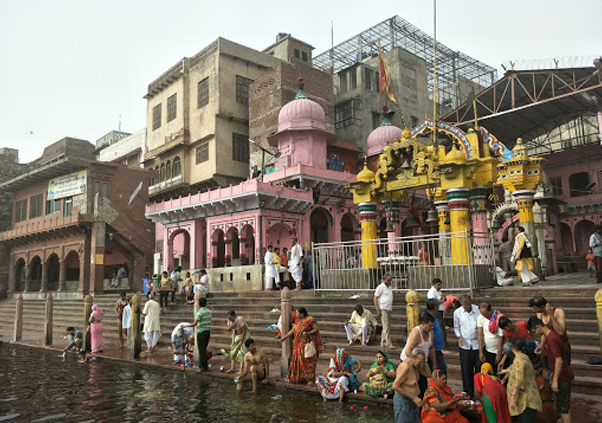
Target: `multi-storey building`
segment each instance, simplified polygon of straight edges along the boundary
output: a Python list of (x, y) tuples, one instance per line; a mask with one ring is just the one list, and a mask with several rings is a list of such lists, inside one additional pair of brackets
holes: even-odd
[(70, 138), (65, 138), (45, 148), (43, 155), (31, 164), (30, 169), (0, 184), (0, 193), (11, 193), (13, 212), (9, 227), (0, 232), (0, 243), (8, 252), (8, 292), (42, 293), (56, 290), (59, 296), (103, 292), (118, 265), (128, 268), (128, 277), (121, 281), (121, 287), (137, 290), (142, 290), (142, 281), (152, 260), (153, 235), (152, 226), (143, 216), (147, 193), (148, 172), (117, 163), (103, 163), (96, 161), (94, 145), (87, 141)]

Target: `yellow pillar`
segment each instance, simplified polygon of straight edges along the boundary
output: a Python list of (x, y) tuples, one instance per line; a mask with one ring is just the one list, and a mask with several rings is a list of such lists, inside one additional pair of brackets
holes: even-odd
[(468, 264), (470, 255), (468, 251), (469, 247), (466, 234), (470, 231), (470, 226), (469, 213), (470, 205), (468, 199), (470, 189), (463, 187), (451, 188), (446, 190), (446, 194), (448, 201), (448, 205), (450, 221), (451, 243), (451, 264)]
[(597, 319), (599, 331), (600, 350), (602, 355), (602, 289), (599, 289), (596, 293), (594, 297), (596, 304)]
[(359, 216), (361, 224), (361, 238), (362, 242), (361, 251), (362, 256), (361, 261), (362, 268), (369, 269), (373, 269), (377, 268), (377, 238), (376, 211), (377, 205), (373, 202), (363, 202), (358, 205), (359, 211)]
[(414, 327), (418, 326), (419, 322), (420, 301), (420, 297), (417, 291), (413, 290), (409, 290), (406, 294), (405, 298), (406, 300), (407, 334), (409, 335)]

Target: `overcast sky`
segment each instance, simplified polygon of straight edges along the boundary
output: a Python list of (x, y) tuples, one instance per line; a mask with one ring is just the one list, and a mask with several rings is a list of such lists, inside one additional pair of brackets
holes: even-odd
[[(332, 20), (335, 45), (388, 18), (398, 15), (429, 34), (433, 35), (433, 0), (423, 0), (390, 2), (307, 0), (302, 2), (262, 0), (251, 1), (133, 0), (0, 0), (0, 147), (18, 148), (22, 164), (38, 158), (44, 147), (66, 136), (94, 141), (113, 129), (118, 129), (120, 115), (122, 131), (134, 132), (145, 127), (146, 101), (142, 98), (148, 84), (184, 56), (191, 56), (220, 36), (259, 50), (273, 43), (278, 32), (286, 32), (313, 45), (315, 56), (330, 47)], [(593, 58), (602, 54), (602, 0), (438, 0), (437, 39), (449, 47), (466, 53), (496, 68), (512, 60), (523, 66), (550, 67), (551, 58), (560, 58), (566, 66), (591, 66)]]

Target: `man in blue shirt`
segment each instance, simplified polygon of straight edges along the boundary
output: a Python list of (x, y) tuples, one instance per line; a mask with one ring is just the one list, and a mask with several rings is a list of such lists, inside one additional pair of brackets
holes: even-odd
[[(444, 344), (443, 339), (443, 332), (441, 327), (437, 318), (437, 313), (439, 302), (437, 299), (431, 298), (426, 301), (426, 309), (422, 315), (431, 314), (435, 319), (433, 330), (433, 346), (435, 351), (436, 361), (436, 368), (442, 371), (447, 374), (447, 367), (443, 353)], [(434, 367), (429, 357), (429, 365), (433, 370)]]

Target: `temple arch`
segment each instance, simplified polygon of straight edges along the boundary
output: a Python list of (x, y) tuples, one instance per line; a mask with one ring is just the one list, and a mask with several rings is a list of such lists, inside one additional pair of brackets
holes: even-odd
[(54, 291), (58, 290), (59, 286), (60, 270), (60, 264), (58, 255), (56, 253), (52, 253), (46, 260), (46, 267), (45, 271), (47, 272), (47, 289), (50, 291)]
[(341, 221), (340, 227), (341, 233), (341, 241), (345, 242), (346, 241), (352, 241), (356, 239), (356, 231), (358, 227), (358, 221), (352, 213), (347, 212), (342, 216)]
[(594, 223), (589, 220), (583, 219), (575, 224), (574, 228), (575, 248), (575, 254), (579, 256), (584, 256), (588, 253), (589, 245), (589, 239), (591, 235), (594, 231), (595, 226)]
[(322, 207), (318, 207), (311, 212), (310, 219), (311, 242), (316, 243), (325, 243), (329, 242), (329, 229), (331, 225), (332, 218), (328, 212)]
[(16, 262), (14, 267), (15, 287), (15, 291), (24, 291), (25, 287), (25, 283), (27, 275), (27, 272), (25, 260), (23, 258), (19, 258)]
[(240, 256), (239, 234), (237, 226), (232, 226), (227, 230), (226, 237), (225, 265), (227, 266), (238, 265)]
[(225, 247), (224, 234), (223, 230), (219, 229), (215, 229), (211, 237), (211, 267), (224, 267), (225, 263)]

